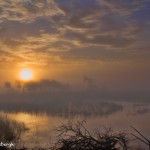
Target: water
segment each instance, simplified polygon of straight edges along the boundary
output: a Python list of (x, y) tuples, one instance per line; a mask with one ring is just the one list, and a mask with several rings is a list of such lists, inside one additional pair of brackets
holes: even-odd
[[(150, 107), (149, 103), (138, 103), (140, 102), (135, 103), (123, 102), (125, 103), (113, 102), (108, 102), (106, 103), (102, 103), (98, 104), (101, 106), (94, 107), (90, 107), (85, 105), (84, 109), (80, 110), (82, 109), (80, 107), (74, 108), (74, 111), (70, 111), (70, 107), (69, 106), (67, 110), (64, 110), (55, 114), (53, 113), (49, 113), (52, 111), (46, 111), (34, 112), (34, 109), (32, 112), (24, 111), (11, 112), (7, 111), (1, 111), (0, 115), (3, 116), (3, 115), (7, 115), (7, 117), (18, 122), (23, 122), (30, 130), (24, 134), (23, 138), (22, 139), (23, 144), (29, 147), (47, 147), (51, 145), (51, 144), (54, 140), (57, 134), (54, 129), (55, 129), (60, 125), (65, 122), (69, 120), (80, 120), (78, 121), (86, 120), (85, 126), (91, 131), (91, 130), (101, 128), (104, 126), (109, 128), (109, 127), (113, 128), (113, 130), (117, 132), (120, 131), (124, 131), (127, 133), (135, 132), (131, 129), (130, 125), (134, 126), (137, 129), (145, 136), (150, 139)], [(100, 111), (97, 111), (97, 107), (98, 109)], [(76, 112), (75, 111), (78, 111), (78, 113)]]

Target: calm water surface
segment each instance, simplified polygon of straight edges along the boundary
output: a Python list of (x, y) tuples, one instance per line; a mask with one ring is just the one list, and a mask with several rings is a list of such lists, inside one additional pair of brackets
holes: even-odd
[(86, 122), (85, 126), (90, 130), (101, 128), (103, 126), (107, 127), (111, 127), (116, 131), (124, 131), (129, 132), (127, 133), (133, 132), (130, 127), (130, 125), (134, 126), (136, 128), (148, 138), (150, 139), (150, 105), (146, 103), (147, 104), (141, 103), (122, 103), (123, 109), (110, 113), (108, 113), (107, 107), (103, 108), (104, 107), (100, 108), (103, 109), (103, 113), (97, 115), (91, 112), (90, 115), (86, 113), (86, 115), (81, 113), (81, 115), (73, 115), (71, 114), (66, 117), (66, 115), (62, 114), (62, 116), (61, 116), (57, 114), (56, 115), (45, 112), (34, 113), (34, 110), (31, 114), (31, 112), (4, 112), (4, 111), (0, 113), (2, 115), (7, 115), (10, 119), (15, 120), (18, 122), (23, 122), (30, 130), (24, 134), (23, 139), (23, 143), (26, 145), (34, 147), (37, 146), (41, 146), (45, 147), (49, 146), (54, 139), (56, 135), (55, 129), (62, 123), (66, 122), (69, 120), (81, 120), (85, 119), (87, 121)]

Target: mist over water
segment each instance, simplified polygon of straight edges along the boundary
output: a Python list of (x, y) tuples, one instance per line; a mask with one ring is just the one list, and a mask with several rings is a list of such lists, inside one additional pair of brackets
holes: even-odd
[(125, 131), (128, 133), (132, 132), (130, 125), (134, 126), (136, 128), (141, 132), (147, 137), (150, 138), (148, 131), (150, 131), (150, 120), (147, 118), (150, 118), (150, 104), (147, 102), (126, 102), (102, 100), (95, 100), (97, 99), (91, 100), (86, 99), (80, 100), (66, 100), (64, 99), (60, 101), (57, 99), (48, 99), (50, 100), (43, 99), (39, 99), (41, 100), (35, 99), (37, 100), (23, 102), (23, 100), (19, 103), (17, 102), (18, 105), (12, 105), (8, 104), (6, 108), (2, 106), (5, 106), (3, 101), (1, 106), (1, 111), (0, 115), (3, 116), (7, 115), (9, 119), (15, 120), (18, 122), (23, 122), (30, 129), (23, 137), (23, 142), (24, 144), (32, 147), (39, 146), (45, 147), (49, 145), (55, 138), (56, 134), (54, 129), (63, 123), (67, 122), (69, 120), (80, 120), (78, 121), (86, 120), (86, 125), (89, 130), (97, 129), (104, 127), (110, 127), (114, 129), (114, 131)]
[(81, 121), (85, 120), (87, 129), (91, 131), (95, 129), (104, 128), (102, 127), (111, 128), (117, 132), (124, 131), (130, 135), (133, 131), (130, 126), (132, 125), (148, 138), (150, 138), (150, 135), (148, 131), (150, 131), (150, 120), (147, 118), (150, 118), (150, 107), (149, 98), (150, 96), (148, 92), (128, 91), (113, 91), (98, 89), (95, 84), (91, 84), (84, 88), (79, 90), (71, 88), (70, 85), (66, 84), (53, 80), (43, 80), (36, 82), (29, 82), (25, 83), (17, 82), (16, 88), (9, 82), (5, 82), (4, 86), (5, 86), (6, 91), (0, 93), (0, 116), (6, 116), (10, 119), (19, 122), (23, 122), (28, 129), (29, 127), (29, 131), (24, 134), (22, 138), (22, 143), (28, 147), (48, 147), (55, 141), (56, 133), (55, 129), (60, 125), (69, 121)]

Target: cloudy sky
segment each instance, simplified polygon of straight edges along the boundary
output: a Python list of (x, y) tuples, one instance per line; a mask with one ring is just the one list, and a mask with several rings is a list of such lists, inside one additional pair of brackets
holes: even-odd
[(150, 72), (149, 68), (150, 64), (150, 42), (150, 1), (148, 0), (66, 0), (0, 0), (0, 72), (1, 76), (0, 80), (1, 86), (4, 81), (14, 81), (19, 79), (18, 74), (21, 69), (26, 68), (31, 68), (35, 75), (34, 81), (43, 79), (56, 80), (81, 87), (86, 75), (86, 79), (90, 79), (97, 87), (115, 90), (149, 91), (150, 87)]

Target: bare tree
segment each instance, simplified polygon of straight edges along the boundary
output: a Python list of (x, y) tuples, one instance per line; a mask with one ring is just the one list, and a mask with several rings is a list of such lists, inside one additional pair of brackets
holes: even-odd
[[(75, 123), (68, 121), (70, 122), (66, 124), (62, 124), (61, 126), (57, 128), (58, 136), (58, 140), (53, 148), (53, 149), (58, 150), (116, 150), (120, 148), (124, 150), (127, 150), (128, 146), (127, 145), (128, 141), (124, 132), (120, 133), (113, 133), (112, 129), (111, 128), (107, 129), (105, 129), (105, 132), (98, 131), (92, 132), (92, 133), (88, 131), (84, 125), (84, 122), (79, 122)], [(119, 148), (116, 147), (118, 146)]]
[[(149, 150), (150, 150), (150, 140), (147, 138), (142, 134), (135, 128), (132, 126), (131, 127), (136, 133), (136, 134), (132, 133), (133, 136), (138, 140), (142, 142), (148, 146)], [(139, 135), (136, 135), (137, 133)]]

